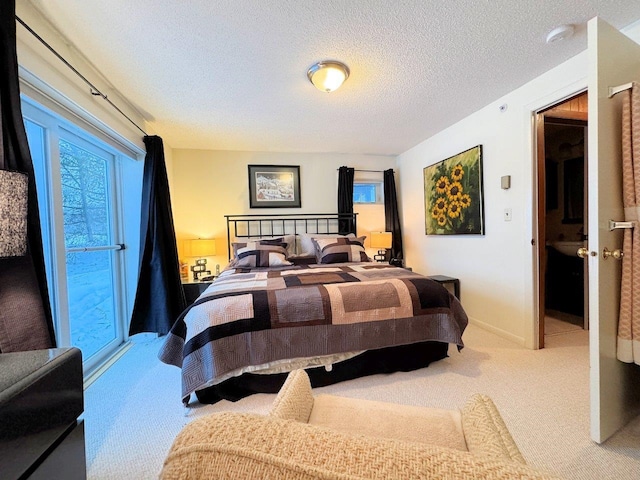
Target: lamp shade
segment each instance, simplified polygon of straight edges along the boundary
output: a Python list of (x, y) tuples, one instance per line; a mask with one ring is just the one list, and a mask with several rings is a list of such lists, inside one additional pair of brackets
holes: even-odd
[(193, 257), (201, 257), (212, 256), (216, 255), (216, 243), (215, 239), (192, 239), (185, 242), (185, 252), (186, 256)]
[(387, 249), (392, 247), (392, 232), (371, 232), (370, 242), (371, 248)]
[(323, 61), (315, 64), (308, 69), (307, 76), (313, 85), (320, 90), (328, 93), (334, 91), (340, 87), (349, 76), (350, 72), (348, 67), (341, 62), (333, 61)]
[(0, 170), (0, 258), (5, 257), (25, 256), (27, 249), (27, 210), (28, 188), (27, 175), (22, 173), (4, 170)]

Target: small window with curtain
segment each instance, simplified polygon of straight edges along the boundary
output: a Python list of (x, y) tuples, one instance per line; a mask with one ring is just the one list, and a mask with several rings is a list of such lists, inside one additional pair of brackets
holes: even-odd
[(384, 195), (383, 184), (382, 182), (362, 181), (354, 180), (354, 187), (353, 200), (354, 204), (379, 204), (384, 203)]

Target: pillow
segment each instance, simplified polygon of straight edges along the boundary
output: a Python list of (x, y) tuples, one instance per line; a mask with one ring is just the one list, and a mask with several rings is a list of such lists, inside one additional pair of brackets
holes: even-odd
[(351, 262), (369, 262), (370, 260), (363, 247), (364, 237), (354, 238), (339, 237), (335, 238), (318, 239), (314, 239), (319, 251), (318, 263), (325, 264)]
[(245, 240), (250, 241), (276, 241), (287, 244), (286, 248), (287, 252), (287, 257), (291, 256), (296, 254), (296, 236), (292, 234), (288, 234), (286, 235), (281, 235), (266, 237), (249, 237)]
[[(356, 241), (364, 247), (364, 243), (366, 238), (366, 236), (357, 237), (357, 239), (354, 234), (349, 234), (349, 236), (334, 236), (330, 237), (322, 238), (322, 240), (331, 240), (333, 244), (337, 239), (342, 238), (347, 238), (351, 240)], [(316, 258), (317, 263), (321, 263), (322, 252), (320, 247), (318, 245), (315, 238), (313, 239), (314, 247), (314, 254)], [(367, 255), (368, 260), (365, 261), (372, 261)], [(331, 263), (336, 263), (335, 261)]]
[(347, 235), (327, 234), (301, 233), (298, 237), (297, 254), (300, 256), (312, 255), (316, 255), (316, 249), (315, 245), (313, 241), (314, 238), (335, 238), (339, 237), (346, 238), (352, 238), (356, 236), (352, 233)]
[[(256, 239), (250, 238), (245, 241), (241, 242), (233, 242), (232, 245), (233, 258), (237, 257), (237, 254), (239, 249), (247, 247), (248, 242), (259, 243), (263, 245), (271, 245), (282, 246), (286, 249), (286, 253), (287, 257), (293, 254), (293, 250), (295, 247), (295, 240), (293, 235), (288, 235), (283, 237), (267, 238), (260, 238)], [(292, 244), (293, 248), (291, 251), (288, 247)], [(288, 241), (290, 238), (290, 242)]]
[(264, 244), (262, 240), (259, 242), (247, 242), (246, 246), (237, 250), (237, 255), (232, 263), (234, 267), (263, 267), (293, 265), (292, 263), (286, 260), (286, 251), (284, 243), (276, 244)]

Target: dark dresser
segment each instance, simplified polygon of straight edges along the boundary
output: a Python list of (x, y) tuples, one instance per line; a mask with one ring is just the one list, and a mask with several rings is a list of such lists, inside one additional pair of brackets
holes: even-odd
[(7, 480), (19, 479), (78, 480), (86, 478), (86, 464), (83, 420), (77, 420), (84, 410), (82, 359), (81, 351), (75, 347), (0, 354), (0, 479)]
[(187, 306), (191, 305), (199, 296), (200, 294), (204, 292), (209, 285), (211, 285), (212, 281), (201, 281), (197, 282), (183, 282), (182, 285), (185, 296)]

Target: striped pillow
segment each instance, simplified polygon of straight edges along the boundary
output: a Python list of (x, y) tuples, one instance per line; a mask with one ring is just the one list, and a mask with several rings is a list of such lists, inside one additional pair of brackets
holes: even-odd
[(237, 257), (238, 251), (239, 249), (247, 247), (247, 242), (253, 242), (258, 243), (262, 245), (271, 245), (282, 246), (286, 249), (287, 257), (292, 254), (289, 248), (290, 245), (287, 237), (290, 237), (295, 247), (295, 240), (292, 235), (290, 236), (279, 237), (273, 238), (249, 238), (245, 241), (238, 242), (234, 242), (230, 245), (232, 245), (233, 257)]
[(238, 249), (236, 258), (233, 263), (233, 267), (263, 267), (293, 265), (292, 263), (286, 260), (286, 244), (282, 243), (278, 244), (265, 244), (261, 242), (247, 242), (246, 247)]
[(247, 241), (261, 242), (266, 243), (286, 243), (287, 257), (291, 256), (296, 254), (296, 236), (292, 234), (286, 234), (288, 235), (268, 236), (254, 236), (237, 238), (233, 244), (232, 242), (234, 258), (237, 253), (237, 249), (245, 247)]
[(325, 264), (351, 262), (369, 262), (370, 260), (364, 249), (362, 241), (358, 238), (351, 238), (337, 237), (339, 238), (313, 239), (319, 253), (318, 263)]

